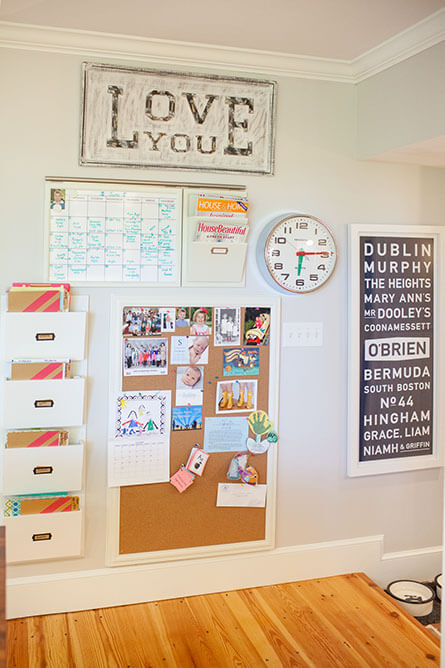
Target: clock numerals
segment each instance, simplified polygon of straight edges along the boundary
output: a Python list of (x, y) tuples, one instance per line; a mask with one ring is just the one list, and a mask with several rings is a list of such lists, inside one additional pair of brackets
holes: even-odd
[(287, 241), (285, 237), (275, 237), (275, 243), (280, 244), (286, 244)]
[(318, 240), (318, 246), (326, 246), (327, 244), (327, 239), (323, 239), (321, 238), (319, 239)]
[(277, 257), (281, 256), (280, 255), (280, 250), (276, 249), (274, 251), (273, 249), (271, 255)]
[(283, 263), (275, 263), (274, 265), (274, 269), (278, 270), (283, 269)]

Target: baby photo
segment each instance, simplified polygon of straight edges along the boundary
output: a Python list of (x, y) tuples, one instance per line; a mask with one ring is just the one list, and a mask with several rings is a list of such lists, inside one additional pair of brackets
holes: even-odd
[(216, 413), (235, 413), (239, 412), (252, 411), (256, 410), (257, 404), (257, 380), (248, 381), (240, 380), (242, 381), (220, 382), (217, 383), (216, 403)]
[(180, 406), (189, 405), (202, 405), (203, 401), (203, 389), (204, 367), (200, 366), (188, 366), (186, 367), (178, 367), (176, 377), (176, 404)]
[(190, 320), (191, 328), (190, 333), (193, 335), (207, 335), (211, 334), (212, 318), (212, 307), (191, 307), (191, 322)]
[(194, 337), (188, 337), (189, 355), (189, 360), (190, 364), (194, 365), (199, 363), (204, 364), (208, 364), (208, 356), (209, 336), (196, 336)]

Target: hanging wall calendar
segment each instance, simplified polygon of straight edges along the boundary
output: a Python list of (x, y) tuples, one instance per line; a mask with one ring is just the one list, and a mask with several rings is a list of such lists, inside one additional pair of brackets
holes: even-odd
[(139, 183), (129, 184), (48, 180), (46, 184), (46, 210), (48, 218), (47, 261), (49, 282), (60, 282), (100, 284), (125, 283), (176, 286), (180, 284), (181, 211), (182, 191), (178, 188), (163, 186), (151, 186)]

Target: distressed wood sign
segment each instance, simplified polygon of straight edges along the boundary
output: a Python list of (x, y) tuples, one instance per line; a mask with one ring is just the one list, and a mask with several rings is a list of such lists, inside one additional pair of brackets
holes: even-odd
[(154, 167), (241, 172), (268, 174), (273, 172), (274, 114), (275, 82), (269, 81), (163, 72), (141, 69), (117, 67), (92, 63), (83, 63), (83, 103), (80, 165), (108, 165), (142, 167)]

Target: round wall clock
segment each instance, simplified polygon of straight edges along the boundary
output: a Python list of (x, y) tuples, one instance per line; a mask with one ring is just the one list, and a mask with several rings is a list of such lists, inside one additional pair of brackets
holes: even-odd
[(334, 269), (336, 262), (336, 246), (331, 232), (321, 221), (310, 215), (292, 213), (277, 217), (264, 231), (259, 240), (257, 248), (257, 258), (264, 277), (272, 286), (284, 292), (299, 293), (307, 293), (320, 287), (328, 280)]

